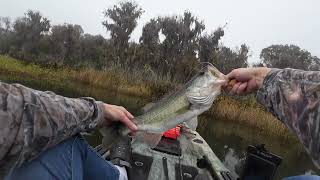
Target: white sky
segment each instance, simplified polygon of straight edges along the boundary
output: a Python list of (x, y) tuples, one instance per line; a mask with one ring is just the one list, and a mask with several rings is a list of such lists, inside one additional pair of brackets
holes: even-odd
[[(295, 44), (309, 51), (320, 58), (320, 0), (162, 0), (158, 1), (150, 0), (137, 0), (137, 2), (145, 11), (140, 20), (138, 26), (132, 36), (132, 40), (137, 41), (141, 34), (142, 26), (150, 19), (158, 16), (182, 14), (185, 10), (189, 10), (205, 23), (207, 32), (211, 32), (219, 26), (223, 26), (227, 21), (228, 25), (221, 43), (233, 48), (245, 43), (250, 47), (252, 56), (249, 61), (258, 61), (261, 49), (273, 44)], [(24, 14), (28, 9), (39, 10), (43, 15), (51, 20), (52, 24), (72, 23), (81, 25), (86, 33), (106, 35), (105, 30), (101, 24), (104, 18), (102, 11), (120, 1), (114, 0), (0, 0), (0, 16), (8, 16), (15, 18)]]

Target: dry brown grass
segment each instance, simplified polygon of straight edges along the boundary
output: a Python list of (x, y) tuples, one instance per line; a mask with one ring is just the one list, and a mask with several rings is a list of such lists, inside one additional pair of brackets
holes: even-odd
[(155, 87), (155, 83), (148, 83), (144, 82), (138, 77), (142, 75), (140, 73), (132, 74), (128, 73), (124, 71), (109, 70), (103, 71), (99, 71), (92, 69), (86, 69), (76, 70), (68, 68), (60, 68), (56, 69), (46, 68), (33, 64), (26, 64), (18, 60), (6, 56), (0, 55), (0, 69), (1, 73), (7, 74), (11, 76), (21, 76), (32, 79), (37, 80), (45, 80), (49, 82), (63, 83), (67, 83), (70, 81), (86, 84), (91, 86), (105, 88), (109, 90), (117, 91), (120, 93), (137, 96), (151, 97), (154, 93)]
[[(217, 101), (210, 111), (207, 113), (211, 116), (220, 120), (230, 121), (248, 126), (254, 128), (258, 129), (267, 135), (280, 136), (286, 139), (292, 138), (291, 134), (284, 124), (282, 123), (270, 113), (266, 111), (260, 106), (258, 104), (253, 106), (247, 105), (249, 103), (244, 103), (240, 100), (236, 100), (230, 97), (222, 96)], [(252, 98), (246, 101), (256, 101)], [(257, 102), (253, 102), (254, 105)]]
[(69, 77), (76, 81), (91, 85), (91, 86), (100, 87), (108, 89), (122, 93), (128, 95), (138, 96), (142, 96), (148, 98), (153, 96), (157, 96), (158, 91), (168, 91), (164, 89), (169, 87), (171, 83), (167, 81), (159, 83), (160, 82), (143, 81), (140, 73), (134, 74), (123, 71), (113, 71), (111, 70), (99, 71), (91, 69), (83, 69), (80, 71), (72, 71)]

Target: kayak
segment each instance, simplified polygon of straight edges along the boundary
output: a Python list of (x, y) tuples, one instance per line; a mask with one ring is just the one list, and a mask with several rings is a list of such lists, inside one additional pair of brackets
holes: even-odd
[[(179, 138), (175, 139), (163, 137), (155, 148), (150, 148), (147, 144), (136, 142), (132, 143), (132, 160), (131, 165), (133, 167), (128, 169), (128, 176), (129, 180), (208, 180), (231, 180), (236, 179), (232, 177), (230, 172), (223, 164), (215, 154), (204, 139), (195, 131), (189, 129), (181, 131)], [(108, 155), (108, 150), (102, 150), (101, 145), (95, 149), (106, 159)]]

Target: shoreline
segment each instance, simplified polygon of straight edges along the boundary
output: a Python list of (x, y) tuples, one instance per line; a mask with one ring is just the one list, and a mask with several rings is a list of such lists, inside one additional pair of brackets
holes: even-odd
[[(141, 98), (144, 97), (147, 101), (152, 102), (166, 94), (171, 90), (176, 89), (178, 85), (174, 85), (174, 82), (162, 80), (152, 82), (145, 81), (137, 78), (139, 75), (135, 75), (125, 72), (109, 71), (99, 71), (91, 69), (82, 69), (78, 70), (67, 68), (52, 68), (44, 67), (34, 64), (29, 64), (7, 56), (0, 55), (0, 75), (4, 77), (11, 82), (19, 81), (20, 82), (29, 82), (29, 84), (37, 84), (36, 87), (47, 88), (53, 91), (65, 90), (72, 92), (72, 88), (68, 87), (73, 83), (80, 83), (84, 85), (105, 89), (117, 93)], [(279, 137), (285, 140), (295, 139), (292, 133), (278, 120), (261, 106), (257, 102), (253, 96), (241, 98), (233, 97), (222, 95), (216, 101), (210, 110), (204, 113), (203, 116), (209, 116), (215, 119), (236, 123), (250, 127), (259, 129), (262, 134), (269, 136)], [(136, 77), (137, 79), (132, 79), (132, 75)]]

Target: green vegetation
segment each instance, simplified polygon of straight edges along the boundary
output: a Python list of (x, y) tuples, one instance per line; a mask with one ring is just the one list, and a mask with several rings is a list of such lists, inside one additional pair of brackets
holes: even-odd
[(0, 55), (0, 74), (5, 75), (5, 78), (17, 79), (25, 81), (29, 80), (34, 81), (39, 81), (39, 83), (46, 83), (51, 86), (49, 87), (56, 86), (68, 88), (69, 84), (74, 82), (81, 83), (96, 87), (103, 88), (125, 94), (129, 95), (149, 97), (156, 96), (160, 96), (164, 93), (167, 92), (170, 87), (173, 87), (172, 83), (162, 78), (155, 78), (154, 81), (144, 81), (147, 71), (138, 71), (134, 74), (118, 69), (110, 69), (107, 71), (99, 71), (92, 69), (77, 69), (77, 70), (69, 68), (52, 68), (44, 67), (32, 63), (28, 63), (6, 56)]
[[(239, 44), (238, 48), (232, 49), (223, 45), (220, 41), (225, 34), (224, 29), (220, 27), (213, 29), (206, 29), (204, 22), (187, 10), (181, 15), (161, 16), (150, 19), (144, 26), (138, 43), (130, 41), (131, 36), (137, 25), (140, 17), (145, 12), (136, 2), (121, 2), (103, 10), (105, 18), (101, 25), (105, 27), (110, 38), (105, 38), (101, 35), (93, 35), (85, 33), (80, 25), (67, 23), (63, 24), (53, 25), (50, 20), (43, 16), (40, 12), (29, 10), (23, 16), (13, 20), (8, 17), (0, 17), (0, 54), (9, 55), (18, 59), (51, 67), (91, 68), (100, 70), (119, 69), (133, 74), (137, 71), (144, 70), (157, 77), (164, 77), (173, 81), (183, 82), (201, 67), (201, 62), (210, 62), (223, 72), (227, 73), (236, 68), (249, 66), (248, 59), (250, 52), (249, 47), (245, 44)], [(283, 68), (288, 67), (310, 70), (317, 70), (320, 66), (320, 61), (318, 57), (312, 56), (310, 52), (294, 45), (271, 45), (260, 52), (261, 61), (254, 65)]]
[(157, 17), (152, 19), (144, 25), (139, 42), (135, 42), (129, 41), (131, 34), (136, 27), (140, 17), (144, 11), (135, 2), (121, 2), (113, 7), (108, 8), (104, 11), (105, 19), (102, 24), (110, 35), (110, 38), (105, 38), (100, 35), (94, 35), (86, 34), (80, 25), (74, 24), (64, 24), (52, 25), (48, 19), (43, 16), (40, 12), (30, 10), (26, 12), (24, 16), (20, 17), (13, 21), (8, 17), (0, 17), (0, 54), (8, 55), (24, 61), (51, 67), (89, 68), (106, 71), (113, 70), (119, 70), (134, 74), (138, 71), (144, 71), (148, 72), (148, 78), (164, 78), (173, 81), (183, 82), (202, 66), (201, 62), (210, 62), (216, 65), (225, 73), (236, 67), (243, 67), (247, 66), (247, 59), (249, 50), (246, 45), (241, 45), (241, 48), (234, 50), (219, 44), (219, 40), (224, 36), (224, 31), (222, 27), (215, 30), (206, 30), (203, 21), (198, 18), (188, 11), (185, 12), (181, 15), (175, 15), (163, 17)]

